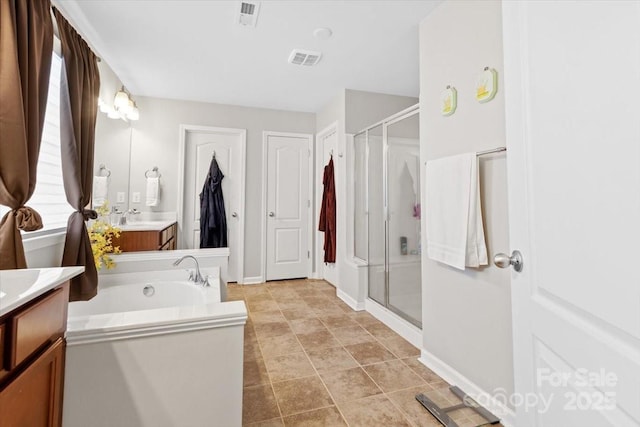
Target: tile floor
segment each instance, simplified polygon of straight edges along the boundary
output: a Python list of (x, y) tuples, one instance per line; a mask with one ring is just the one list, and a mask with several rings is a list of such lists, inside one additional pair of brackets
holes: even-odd
[[(245, 328), (244, 368), (243, 425), (256, 427), (287, 426), (441, 426), (414, 398), (420, 391), (439, 404), (446, 406), (460, 402), (448, 389), (449, 385), (418, 361), (420, 351), (368, 313), (354, 311), (336, 296), (334, 287), (323, 281), (305, 280), (292, 280), (251, 286), (229, 285), (229, 300), (245, 300), (250, 315)], [(482, 418), (468, 408), (451, 415), (461, 427), (474, 426), (482, 422)]]

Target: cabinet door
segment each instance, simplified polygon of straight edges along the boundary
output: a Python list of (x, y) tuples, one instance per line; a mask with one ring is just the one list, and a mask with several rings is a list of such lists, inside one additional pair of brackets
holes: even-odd
[(61, 403), (63, 380), (64, 355), (65, 343), (63, 339), (59, 339), (16, 378), (0, 391), (0, 427), (56, 427), (61, 425)]

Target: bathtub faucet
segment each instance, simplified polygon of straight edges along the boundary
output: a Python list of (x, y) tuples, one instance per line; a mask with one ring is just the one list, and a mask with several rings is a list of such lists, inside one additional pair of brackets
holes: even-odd
[(199, 264), (197, 260), (194, 256), (189, 255), (185, 255), (177, 260), (172, 264), (177, 267), (184, 259), (188, 258), (192, 259), (195, 263), (196, 267), (196, 271), (189, 271), (189, 280), (199, 285), (206, 287), (210, 286), (208, 279), (202, 276), (199, 268)]

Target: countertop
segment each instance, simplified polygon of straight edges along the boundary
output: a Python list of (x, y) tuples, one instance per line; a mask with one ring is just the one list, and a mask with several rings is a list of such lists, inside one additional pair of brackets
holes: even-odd
[(29, 269), (7, 270), (0, 270), (0, 317), (54, 288), (64, 282), (80, 274), (84, 271), (84, 267), (58, 267), (54, 268)]
[(160, 231), (170, 226), (176, 222), (175, 220), (148, 221), (147, 221), (137, 221), (133, 220), (125, 225), (121, 225), (115, 226), (122, 231)]

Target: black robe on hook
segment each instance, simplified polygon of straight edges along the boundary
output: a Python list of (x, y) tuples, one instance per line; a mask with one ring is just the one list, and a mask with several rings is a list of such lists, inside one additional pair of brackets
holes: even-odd
[(202, 191), (200, 195), (200, 248), (208, 248), (227, 247), (227, 226), (224, 199), (221, 186), (224, 175), (221, 171), (214, 154), (211, 162), (209, 171)]

